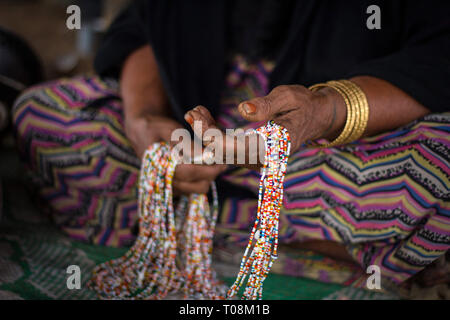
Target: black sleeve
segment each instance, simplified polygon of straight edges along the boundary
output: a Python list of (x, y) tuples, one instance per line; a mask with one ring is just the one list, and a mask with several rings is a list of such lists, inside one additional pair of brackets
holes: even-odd
[(97, 52), (94, 62), (95, 71), (102, 77), (108, 77), (119, 78), (122, 66), (126, 58), (134, 51), (140, 47), (148, 43), (145, 30), (142, 19), (142, 9), (141, 1), (134, 1), (127, 8), (123, 10), (113, 22), (106, 33)]
[[(400, 88), (433, 112), (443, 112), (450, 111), (450, 1), (434, 1), (430, 0), (425, 4), (421, 1), (404, 1), (403, 16), (398, 16), (399, 21), (403, 21), (403, 39), (401, 49), (391, 55), (375, 59), (362, 64), (353, 69), (348, 76), (367, 75), (377, 77), (385, 80)], [(383, 11), (382, 16), (381, 21), (383, 21)]]

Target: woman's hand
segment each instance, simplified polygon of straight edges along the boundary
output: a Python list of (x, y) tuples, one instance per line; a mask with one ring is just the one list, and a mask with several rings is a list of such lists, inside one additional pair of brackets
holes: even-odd
[[(159, 73), (158, 66), (152, 48), (148, 45), (134, 51), (126, 60), (122, 69), (120, 84), (120, 89), (124, 107), (124, 121), (125, 133), (139, 158), (142, 158), (145, 151), (151, 144), (158, 142), (174, 143), (171, 139), (172, 133), (175, 129), (184, 128), (181, 124), (172, 119), (170, 112), (171, 108)], [(176, 167), (173, 185), (175, 194), (206, 193), (211, 183), (224, 168), (224, 166), (206, 166), (183, 164)]]
[[(323, 138), (332, 141), (340, 134), (346, 121), (347, 108), (343, 97), (334, 89), (326, 87), (314, 92), (301, 85), (283, 85), (275, 88), (266, 96), (252, 99), (241, 103), (238, 107), (240, 114), (249, 121), (254, 122), (273, 120), (287, 129), (291, 138), (291, 153), (295, 152), (306, 142)], [(349, 79), (362, 88), (367, 98), (370, 109), (368, 123), (363, 136), (370, 136), (398, 128), (429, 113), (430, 111), (406, 93), (388, 82), (374, 77), (366, 76), (360, 76)], [(201, 121), (202, 125), (200, 129), (193, 127), (195, 133), (200, 137), (204, 131), (210, 128), (216, 128), (214, 121), (206, 108), (199, 106), (190, 111), (185, 115), (185, 119), (192, 125), (195, 121)], [(225, 138), (222, 143), (225, 151), (230, 148), (239, 149), (239, 145), (235, 140), (234, 145), (228, 145), (230, 140)], [(253, 166), (245, 165), (246, 167), (253, 168)], [(248, 153), (248, 148), (244, 151)]]
[(273, 120), (287, 129), (291, 138), (291, 152), (297, 151), (305, 142), (323, 138), (333, 138), (345, 122), (346, 109), (344, 100), (337, 92), (332, 89), (327, 88), (314, 92), (301, 85), (285, 85), (274, 88), (267, 96), (255, 98), (240, 104), (238, 108), (241, 115), (247, 120), (253, 122)]
[[(184, 127), (174, 120), (169, 117), (150, 115), (135, 117), (125, 117), (125, 132), (128, 138), (140, 159), (145, 151), (151, 144), (158, 142), (166, 142), (172, 145), (176, 142), (171, 141), (172, 131)], [(174, 193), (177, 195), (181, 194), (202, 193), (207, 193), (210, 187), (211, 182), (215, 180), (218, 175), (226, 168), (224, 165), (214, 165), (210, 166), (204, 165), (181, 164), (176, 167), (173, 183)]]
[[(241, 115), (250, 122), (257, 122), (273, 120), (287, 129), (291, 138), (291, 152), (297, 151), (304, 142), (321, 138), (333, 138), (339, 131), (345, 121), (345, 103), (341, 96), (336, 92), (327, 88), (316, 92), (312, 92), (303, 86), (297, 85), (275, 87), (267, 96), (255, 98), (240, 104), (238, 108)], [(205, 131), (212, 128), (217, 129), (215, 122), (208, 110), (202, 106), (198, 106), (185, 115), (186, 122), (190, 123), (196, 135), (202, 137)], [(224, 157), (228, 149), (233, 149), (236, 156), (240, 152), (246, 152), (246, 159), (250, 159), (247, 139), (244, 150), (242, 144), (225, 137), (218, 145), (223, 146)], [(247, 162), (243, 166), (255, 168)], [(200, 121), (201, 126), (195, 126), (195, 121)], [(258, 166), (262, 165), (262, 160), (260, 156)]]
[(159, 142), (166, 142), (170, 144), (172, 132), (176, 129), (183, 128), (183, 126), (169, 117), (148, 114), (135, 117), (125, 116), (125, 133), (133, 147), (138, 157), (141, 158), (148, 147), (154, 143)]

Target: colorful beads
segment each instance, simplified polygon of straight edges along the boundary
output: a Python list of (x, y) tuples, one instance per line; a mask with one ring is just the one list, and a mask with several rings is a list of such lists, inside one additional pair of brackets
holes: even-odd
[[(180, 199), (175, 211), (173, 207), (172, 182), (177, 161), (166, 143), (156, 143), (149, 148), (144, 155), (140, 174), (138, 207), (140, 228), (138, 237), (134, 245), (123, 257), (101, 264), (94, 269), (89, 285), (104, 299), (161, 299), (172, 293), (183, 292), (186, 299), (223, 299), (226, 293), (223, 286), (217, 281), (211, 267), (212, 240), (218, 213), (218, 199), (215, 184), (212, 184), (213, 205), (210, 211), (207, 195), (194, 194)], [(290, 138), (286, 129), (271, 121), (266, 125), (253, 131), (264, 139), (266, 154), (259, 187), (257, 215), (236, 281), (226, 295), (229, 299), (236, 294), (248, 275), (247, 286), (244, 291), (243, 298), (250, 299), (262, 298), (263, 283), (277, 257), (278, 239), (278, 221), (283, 198), (283, 184), (290, 147)]]
[(237, 293), (247, 277), (249, 278), (242, 299), (261, 299), (262, 295), (263, 283), (277, 257), (279, 216), (283, 198), (283, 182), (286, 171), (288, 158), (290, 151), (290, 138), (286, 129), (271, 121), (267, 125), (256, 129), (255, 132), (263, 138), (265, 143), (265, 161), (261, 176), (258, 198), (257, 216), (252, 230), (250, 236), (249, 242), (241, 262), (240, 270), (234, 283), (228, 291), (228, 298), (233, 297)]
[(107, 262), (96, 267), (89, 285), (104, 299), (161, 299), (172, 293), (183, 292), (186, 299), (219, 299), (225, 296), (225, 289), (215, 278), (211, 266), (212, 239), (218, 212), (217, 190), (212, 183), (213, 204), (210, 212), (207, 196), (195, 194), (188, 197), (182, 197), (175, 211), (173, 207), (172, 192), (172, 182), (177, 162), (171, 154), (170, 149), (166, 144), (154, 144), (146, 152), (143, 158), (139, 186), (139, 235), (134, 245), (123, 257)]

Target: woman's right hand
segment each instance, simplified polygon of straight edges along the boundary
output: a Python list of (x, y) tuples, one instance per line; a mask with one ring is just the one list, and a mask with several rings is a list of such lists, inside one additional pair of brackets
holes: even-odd
[[(145, 151), (150, 145), (156, 142), (166, 142), (170, 144), (174, 143), (171, 139), (172, 133), (174, 129), (182, 128), (182, 125), (170, 118), (162, 116), (150, 115), (135, 117), (125, 117), (125, 132), (134, 149), (138, 157), (141, 159)], [(211, 182), (215, 180), (219, 174), (226, 169), (226, 165), (207, 165), (185, 164), (179, 164), (176, 168), (173, 183), (174, 192), (176, 195), (183, 194), (199, 193), (203, 194), (208, 192)]]
[(171, 143), (171, 135), (174, 129), (183, 128), (183, 126), (171, 118), (165, 116), (153, 115), (148, 114), (135, 117), (125, 116), (125, 133), (133, 147), (138, 157), (141, 158), (148, 147), (154, 143), (159, 142), (164, 142)]
[(174, 129), (183, 127), (170, 117), (170, 110), (168, 98), (160, 76), (156, 59), (152, 48), (148, 44), (138, 49), (131, 53), (124, 63), (121, 74), (120, 83), (120, 92), (123, 102), (124, 120), (125, 133), (135, 150), (138, 157), (141, 158), (148, 146), (156, 142), (165, 141), (169, 142), (171, 133)]
[[(122, 69), (120, 85), (120, 89), (124, 107), (124, 121), (125, 133), (139, 158), (142, 158), (145, 151), (152, 143), (165, 141), (170, 144), (177, 143), (171, 140), (172, 131), (184, 126), (171, 118), (169, 102), (159, 73), (157, 63), (152, 48), (148, 45), (134, 51), (126, 60)], [(205, 165), (179, 164), (176, 168), (173, 184), (175, 194), (206, 193), (212, 181), (224, 170), (225, 166), (221, 165), (215, 165), (211, 166)]]

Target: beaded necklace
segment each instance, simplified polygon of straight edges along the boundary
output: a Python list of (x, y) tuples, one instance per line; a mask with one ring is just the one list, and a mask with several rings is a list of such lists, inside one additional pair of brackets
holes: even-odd
[(172, 194), (172, 182), (177, 162), (171, 153), (168, 144), (158, 143), (151, 146), (144, 154), (140, 177), (138, 207), (139, 215), (139, 234), (132, 248), (122, 257), (97, 266), (88, 285), (99, 294), (100, 298), (109, 299), (162, 299), (169, 294), (183, 291), (184, 298), (197, 299), (217, 299), (224, 296), (225, 291), (215, 278), (211, 266), (212, 239), (218, 212), (217, 190), (212, 183), (213, 204), (210, 212), (207, 195), (194, 194), (189, 197), (182, 197), (176, 210), (173, 209)]
[(278, 241), (278, 230), (279, 216), (283, 198), (283, 182), (287, 167), (287, 163), (290, 150), (290, 137), (286, 129), (271, 121), (265, 126), (258, 128), (254, 131), (262, 137), (265, 143), (265, 158), (259, 186), (257, 216), (252, 230), (250, 236), (249, 242), (244, 253), (240, 266), (240, 270), (234, 283), (230, 288), (227, 295), (229, 299), (234, 296), (239, 290), (246, 278), (248, 277), (247, 285), (243, 294), (243, 299), (262, 299), (263, 283), (277, 257)]
[(101, 299), (163, 299), (166, 295), (182, 290), (186, 299), (222, 299), (226, 296), (231, 299), (238, 291), (248, 275), (248, 282), (242, 298), (251, 299), (262, 298), (263, 283), (277, 257), (278, 237), (278, 220), (283, 197), (283, 182), (290, 150), (290, 138), (286, 129), (271, 121), (266, 125), (253, 131), (264, 139), (266, 152), (259, 190), (257, 215), (236, 281), (226, 294), (222, 285), (217, 281), (211, 265), (212, 240), (218, 213), (217, 191), (214, 182), (212, 186), (213, 203), (210, 211), (207, 195), (195, 194), (181, 198), (176, 210), (173, 209), (172, 190), (172, 181), (177, 163), (168, 145), (164, 143), (151, 145), (144, 155), (140, 175), (138, 207), (139, 215), (139, 234), (134, 245), (123, 257), (103, 263), (95, 268), (89, 286), (98, 293)]

